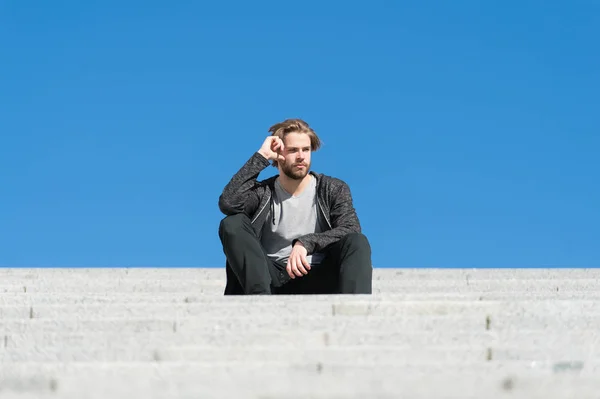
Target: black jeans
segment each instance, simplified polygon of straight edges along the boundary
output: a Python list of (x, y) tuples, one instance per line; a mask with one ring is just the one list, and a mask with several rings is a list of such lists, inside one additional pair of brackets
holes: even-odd
[(307, 294), (372, 294), (372, 276), (371, 247), (365, 235), (358, 233), (352, 233), (326, 248), (324, 258), (320, 264), (312, 266), (308, 274), (291, 279), (286, 270), (286, 265), (275, 262), (269, 259), (251, 225), (250, 219), (244, 213), (223, 218), (219, 227), (219, 234), (226, 259), (226, 274), (227, 282), (224, 295)]

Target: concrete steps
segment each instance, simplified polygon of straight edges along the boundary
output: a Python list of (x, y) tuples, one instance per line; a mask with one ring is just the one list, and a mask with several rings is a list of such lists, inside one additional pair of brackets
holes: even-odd
[[(85, 398), (134, 397), (169, 398), (230, 398), (234, 397), (285, 398), (400, 398), (406, 397), (435, 398), (441, 397), (452, 398), (476, 397), (489, 392), (485, 397), (547, 398), (597, 398), (597, 379), (590, 375), (584, 376), (566, 372), (541, 371), (522, 377), (523, 369), (503, 369), (483, 367), (447, 371), (449, 366), (416, 371), (412, 368), (389, 368), (379, 373), (371, 367), (295, 367), (259, 368), (254, 365), (234, 365), (229, 368), (219, 367), (199, 367), (185, 363), (157, 366), (151, 363), (135, 363), (128, 366), (113, 365), (101, 368), (90, 366), (64, 368), (60, 377), (50, 377), (50, 369), (31, 376), (27, 379), (13, 380), (5, 384), (5, 398), (74, 397)], [(555, 374), (551, 380), (545, 375), (550, 372)], [(576, 395), (580, 392), (589, 392), (589, 394)]]
[(374, 296), (348, 295), (223, 297), (224, 273), (223, 269), (139, 269), (0, 269), (0, 398), (104, 398), (108, 397), (181, 398), (482, 398), (520, 397), (525, 398), (600, 398), (600, 269), (374, 269)]

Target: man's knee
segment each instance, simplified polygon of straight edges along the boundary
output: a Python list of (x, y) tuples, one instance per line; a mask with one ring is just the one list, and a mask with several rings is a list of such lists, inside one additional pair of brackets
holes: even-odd
[(343, 238), (342, 249), (342, 253), (344, 253), (349, 262), (347, 265), (348, 270), (352, 270), (357, 273), (372, 273), (372, 256), (371, 247), (368, 239), (363, 233), (349, 233)]
[(350, 233), (343, 237), (344, 242), (343, 245), (349, 247), (353, 249), (357, 249), (369, 252), (371, 252), (371, 247), (368, 238), (363, 233), (359, 233), (355, 232), (356, 233)]
[(226, 217), (221, 220), (219, 228), (219, 236), (232, 236), (236, 234), (240, 230), (241, 230), (246, 223), (250, 223), (249, 217), (243, 213), (232, 215)]

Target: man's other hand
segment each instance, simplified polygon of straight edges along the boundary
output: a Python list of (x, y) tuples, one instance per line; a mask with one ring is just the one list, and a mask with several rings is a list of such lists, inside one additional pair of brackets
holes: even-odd
[(268, 160), (271, 160), (285, 162), (285, 158), (282, 154), (284, 150), (284, 144), (282, 140), (278, 137), (274, 136), (270, 136), (266, 138), (258, 152)]
[(287, 263), (286, 269), (289, 275), (293, 280), (296, 276), (300, 277), (307, 274), (310, 269), (310, 265), (306, 258), (307, 254), (307, 249), (298, 241), (293, 247)]

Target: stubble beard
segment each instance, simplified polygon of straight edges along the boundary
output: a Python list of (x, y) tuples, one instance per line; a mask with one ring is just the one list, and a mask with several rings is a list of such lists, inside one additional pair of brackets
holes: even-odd
[(289, 178), (295, 180), (302, 180), (309, 173), (310, 165), (311, 164), (305, 163), (306, 166), (302, 169), (296, 169), (293, 164), (289, 165), (285, 164), (282, 167), (282, 172)]

